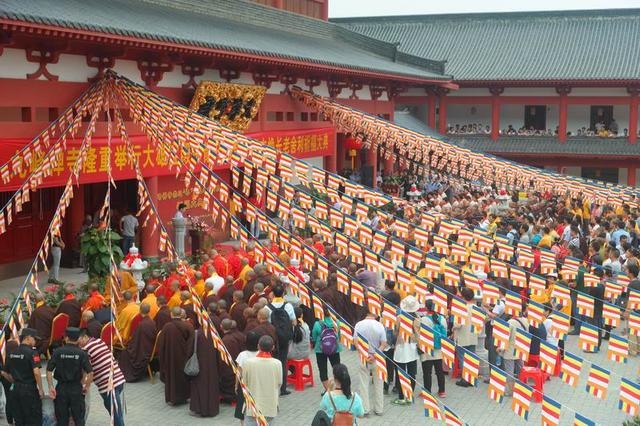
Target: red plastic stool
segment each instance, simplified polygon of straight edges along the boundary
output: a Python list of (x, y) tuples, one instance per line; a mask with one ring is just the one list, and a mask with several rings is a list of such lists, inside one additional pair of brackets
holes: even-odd
[[(306, 359), (296, 360), (288, 360), (286, 366), (288, 372), (290, 366), (293, 367), (293, 373), (289, 373), (287, 377), (287, 383), (294, 384), (295, 391), (303, 391), (306, 383), (310, 383), (312, 388), (314, 386), (314, 382), (312, 366), (310, 359)], [(309, 369), (307, 374), (304, 373), (304, 369), (305, 365)]]
[(519, 380), (526, 384), (528, 380), (534, 380), (534, 387), (533, 398), (535, 402), (542, 402), (543, 396), (543, 387), (546, 376), (544, 372), (538, 368), (534, 367), (526, 367), (526, 366), (521, 369), (519, 376)]

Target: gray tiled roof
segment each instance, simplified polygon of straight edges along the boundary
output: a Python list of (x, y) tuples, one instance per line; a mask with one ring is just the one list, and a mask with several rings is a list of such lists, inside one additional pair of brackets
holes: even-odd
[(401, 51), (438, 60), (446, 60), (447, 72), (453, 75), (456, 81), (510, 81), (607, 80), (638, 80), (640, 76), (640, 9), (612, 10), (507, 13), (461, 14), (336, 19), (332, 21), (365, 35), (390, 42), (399, 42)]
[(395, 123), (410, 130), (426, 135), (433, 136), (467, 149), (498, 155), (505, 155), (520, 154), (531, 155), (540, 154), (548, 156), (583, 156), (594, 157), (599, 155), (629, 157), (640, 157), (640, 144), (630, 144), (625, 138), (569, 137), (565, 143), (561, 143), (555, 137), (546, 137), (500, 136), (497, 141), (493, 141), (487, 136), (462, 135), (458, 136), (440, 137), (434, 130), (427, 126), (424, 122), (408, 113), (402, 113), (396, 112), (394, 116)]
[(0, 18), (81, 30), (175, 43), (182, 45), (278, 58), (402, 76), (423, 80), (451, 80), (443, 74), (443, 63), (397, 51), (394, 45), (352, 32), (334, 24), (290, 13), (243, 0), (1, 0), (0, 5)]

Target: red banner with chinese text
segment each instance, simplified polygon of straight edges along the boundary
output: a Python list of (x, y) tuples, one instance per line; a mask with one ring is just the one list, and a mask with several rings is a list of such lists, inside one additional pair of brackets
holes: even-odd
[[(335, 132), (333, 128), (322, 128), (320, 129), (261, 132), (247, 135), (289, 153), (298, 158), (329, 155), (335, 151)], [(145, 177), (171, 175), (166, 159), (163, 154), (155, 149), (144, 135), (131, 135), (130, 139), (141, 168), (142, 173)], [(107, 165), (109, 160), (106, 137), (93, 137), (86, 161), (80, 176), (80, 184), (102, 182), (107, 180)], [(45, 179), (40, 188), (63, 186), (69, 176), (69, 172), (79, 153), (82, 139), (67, 139), (66, 148), (63, 153), (64, 157), (51, 176)], [(114, 180), (134, 179), (135, 175), (132, 161), (127, 155), (124, 143), (118, 137), (113, 137), (110, 159)], [(0, 139), (0, 164), (7, 162), (10, 157), (31, 141), (26, 139)], [(20, 175), (13, 179), (6, 185), (0, 185), (0, 192), (17, 190), (32, 170), (24, 170)], [(219, 170), (226, 169), (226, 166), (221, 166)], [(32, 167), (39, 163), (34, 161)]]

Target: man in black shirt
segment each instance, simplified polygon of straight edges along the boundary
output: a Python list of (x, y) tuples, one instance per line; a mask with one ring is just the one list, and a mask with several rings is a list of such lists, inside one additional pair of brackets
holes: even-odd
[[(47, 378), (50, 398), (54, 399), (55, 413), (58, 425), (63, 426), (68, 425), (70, 417), (73, 417), (76, 426), (85, 426), (85, 396), (92, 381), (92, 368), (87, 353), (77, 346), (80, 333), (80, 329), (70, 326), (65, 332), (65, 345), (55, 350), (47, 366)], [(54, 388), (53, 382), (54, 376), (58, 384)]]
[[(388, 348), (384, 352), (386, 360), (386, 364), (388, 375), (387, 382), (383, 384), (383, 390), (385, 394), (388, 394), (390, 384), (394, 383), (395, 365), (392, 360), (394, 355), (396, 338), (397, 337), (393, 330), (387, 329), (387, 340)], [(384, 300), (396, 306), (400, 305), (401, 298), (399, 293), (395, 289), (395, 282), (391, 280), (386, 280), (385, 285), (385, 290), (381, 292), (381, 295)], [(397, 392), (397, 389), (394, 385), (393, 392)]]
[(16, 426), (42, 424), (42, 399), (44, 394), (40, 372), (41, 361), (39, 353), (34, 348), (38, 339), (37, 330), (30, 328), (22, 328), (19, 347), (8, 353), (6, 365), (2, 375), (12, 383), (11, 390), (8, 396), (8, 400)]

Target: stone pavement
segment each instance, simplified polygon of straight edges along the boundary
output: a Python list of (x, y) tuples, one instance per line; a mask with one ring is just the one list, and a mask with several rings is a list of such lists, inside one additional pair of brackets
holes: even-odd
[[(596, 354), (585, 354), (577, 348), (577, 336), (571, 336), (566, 348), (571, 352), (588, 360), (612, 371), (611, 383), (606, 401), (602, 401), (586, 393), (585, 387), (588, 368), (583, 367), (583, 372), (578, 386), (574, 389), (555, 378), (545, 384), (545, 393), (569, 408), (562, 408), (562, 424), (573, 425), (573, 409), (602, 425), (620, 425), (627, 417), (617, 408), (619, 383), (622, 376), (634, 379), (638, 376), (638, 357), (632, 357), (627, 364), (616, 364), (606, 359), (606, 341), (603, 350)], [(189, 416), (188, 406), (172, 407), (165, 404), (163, 385), (158, 379), (153, 385), (148, 379), (139, 383), (127, 384), (124, 393), (127, 413), (125, 419), (128, 425), (150, 425), (155, 423), (169, 426), (189, 424), (228, 425), (236, 424), (231, 407), (222, 404), (220, 415), (206, 419)], [(480, 381), (478, 388), (461, 388), (455, 385), (453, 380), (446, 377), (447, 396), (443, 401), (466, 422), (471, 425), (513, 425), (527, 423), (511, 412), (511, 398), (505, 398), (503, 404), (499, 405), (487, 397), (487, 385)], [(321, 387), (317, 373), (317, 369), (313, 360), (314, 373), (316, 382), (314, 387), (281, 398), (281, 411), (276, 420), (277, 424), (294, 425), (309, 425), (319, 407)], [(412, 406), (396, 406), (390, 403), (397, 395), (387, 395), (385, 399), (385, 411), (382, 417), (375, 416), (357, 421), (360, 426), (380, 426), (394, 423), (407, 425), (426, 424), (443, 424), (425, 418), (421, 400), (416, 401)], [(102, 405), (102, 401), (94, 386), (90, 395), (90, 413), (87, 425), (95, 426), (108, 424), (109, 418)], [(359, 361), (355, 351), (342, 352), (342, 362), (348, 366), (354, 383)], [(0, 297), (5, 297), (18, 289), (24, 278), (0, 281)], [(63, 270), (60, 275), (63, 281), (82, 283), (87, 277), (78, 270)], [(529, 420), (530, 424), (540, 424), (540, 404), (532, 402)], [(418, 372), (418, 384), (423, 383), (421, 368)], [(42, 273), (39, 282), (45, 283), (47, 278)]]

